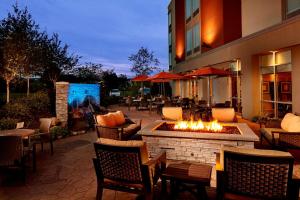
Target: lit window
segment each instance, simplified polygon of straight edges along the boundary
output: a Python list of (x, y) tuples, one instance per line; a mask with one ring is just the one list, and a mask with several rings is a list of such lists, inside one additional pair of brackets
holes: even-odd
[(200, 46), (200, 28), (199, 24), (198, 24), (194, 26), (193, 29), (193, 48), (196, 48)]
[(279, 118), (283, 118), (285, 114), (292, 111), (292, 74), (291, 58), (290, 51), (284, 51), (286, 52), (281, 52), (263, 56), (260, 57), (261, 75), (261, 85), (262, 107), (262, 111), (263, 115), (270, 117)]
[(199, 10), (199, 1), (201, 0), (193, 0), (192, 3), (192, 9), (193, 13), (197, 11), (198, 8)]
[(186, 19), (190, 18), (192, 13), (191, 14), (192, 6), (192, 0), (185, 0), (185, 17)]
[(186, 39), (186, 43), (187, 55), (190, 55), (192, 52), (193, 47), (192, 34), (193, 36), (192, 31), (192, 29), (189, 29), (187, 32)]

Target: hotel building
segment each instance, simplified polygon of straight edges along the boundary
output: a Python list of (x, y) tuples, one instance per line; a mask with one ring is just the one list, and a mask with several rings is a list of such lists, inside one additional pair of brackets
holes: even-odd
[[(226, 70), (233, 74), (229, 77), (222, 77), (211, 80), (213, 99), (215, 103), (231, 101), (232, 106), (246, 118), (257, 116), (283, 117), (286, 112), (300, 112), (300, 14), (300, 0), (172, 0), (169, 5), (168, 10), (169, 58), (169, 68), (171, 72), (185, 74), (194, 70), (208, 66)], [(172, 83), (173, 96), (192, 97), (197, 95), (199, 99), (208, 100), (207, 78), (195, 78), (186, 80), (177, 80)]]

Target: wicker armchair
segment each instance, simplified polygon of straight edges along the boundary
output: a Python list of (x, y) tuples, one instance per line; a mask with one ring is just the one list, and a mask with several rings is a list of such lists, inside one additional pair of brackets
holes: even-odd
[(139, 119), (133, 120), (126, 118), (125, 124), (119, 126), (113, 127), (103, 126), (99, 124), (95, 124), (97, 136), (99, 138), (105, 138), (119, 140), (125, 140), (134, 139), (134, 137), (139, 130), (141, 130), (141, 126), (142, 120), (137, 120)]
[[(274, 149), (286, 150), (291, 149), (300, 149), (300, 132), (287, 131), (284, 129), (289, 129), (282, 123), (283, 121), (284, 120), (274, 119), (269, 119), (264, 121), (264, 127), (260, 129), (260, 140), (261, 144), (264, 140), (268, 142)], [(291, 126), (290, 122), (288, 124)]]
[(103, 188), (145, 195), (146, 199), (152, 199), (154, 186), (159, 178), (161, 173), (166, 167), (166, 154), (165, 152), (150, 160), (148, 156), (147, 148), (145, 143), (141, 141), (120, 141), (108, 139), (100, 139), (98, 142), (94, 143), (96, 158), (93, 159), (95, 169), (97, 177), (97, 200), (102, 199)]
[(217, 160), (217, 195), (218, 199), (239, 199), (237, 200), (246, 199), (250, 200), (259, 199), (278, 199), (287, 200), (298, 199), (299, 187), (296, 181), (292, 179), (293, 171), (293, 164), (294, 160), (290, 153), (271, 150), (244, 149), (231, 147), (225, 147), (221, 150), (220, 161)]

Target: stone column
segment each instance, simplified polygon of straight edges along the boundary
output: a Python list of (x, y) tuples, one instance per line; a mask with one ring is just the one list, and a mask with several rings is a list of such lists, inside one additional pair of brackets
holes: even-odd
[(56, 82), (56, 116), (59, 121), (66, 125), (68, 121), (68, 99), (69, 83), (67, 82)]

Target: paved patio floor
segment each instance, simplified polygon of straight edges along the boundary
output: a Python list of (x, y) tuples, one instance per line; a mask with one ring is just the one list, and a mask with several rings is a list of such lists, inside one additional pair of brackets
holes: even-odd
[[(29, 168), (28, 170), (26, 184), (22, 184), (22, 182), (15, 180), (15, 178), (9, 176), (0, 187), (0, 200), (30, 200), (75, 199), (95, 199), (96, 193), (96, 178), (92, 162), (92, 157), (94, 156), (93, 143), (96, 139), (96, 133), (91, 131), (86, 134), (70, 137), (55, 141), (54, 146), (55, 153), (52, 157), (49, 152), (50, 151), (40, 152), (38, 148), (37, 163), (37, 172), (33, 174)], [(139, 118), (143, 119), (143, 125), (160, 118), (161, 117), (154, 112), (150, 114), (148, 111), (139, 112), (135, 111), (128, 112), (126, 108), (120, 108), (132, 118)], [(104, 190), (103, 200), (118, 199), (125, 200), (136, 199), (137, 195), (121, 192), (117, 192), (110, 190)], [(209, 188), (208, 191), (209, 199), (215, 199), (215, 188)], [(179, 199), (194, 199), (194, 197), (187, 193), (184, 193), (180, 195)], [(158, 186), (156, 194), (157, 199), (159, 199), (159, 192), (160, 188)]]

